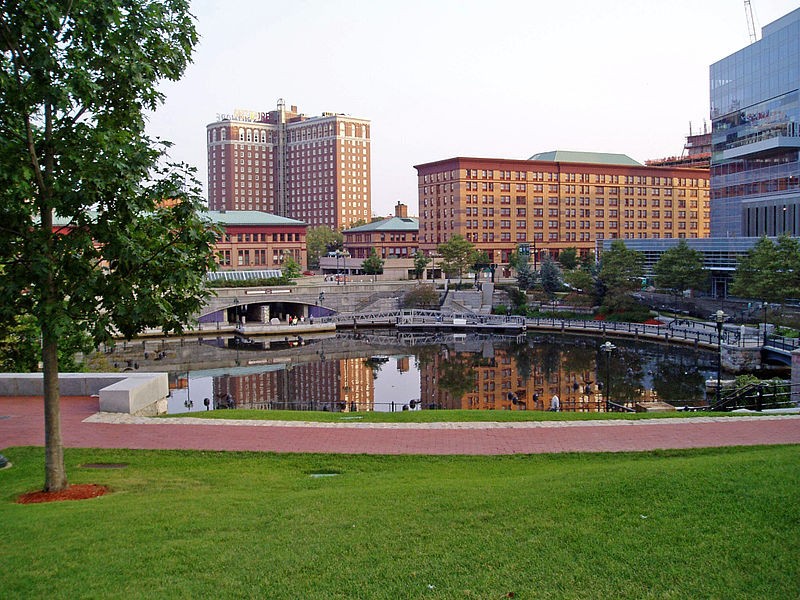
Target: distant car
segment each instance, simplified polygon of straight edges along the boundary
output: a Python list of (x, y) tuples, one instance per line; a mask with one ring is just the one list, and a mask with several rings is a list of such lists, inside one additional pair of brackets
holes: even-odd
[(307, 271), (303, 271), (303, 275), (306, 276), (311, 276), (315, 275), (315, 273), (314, 271), (306, 270)]

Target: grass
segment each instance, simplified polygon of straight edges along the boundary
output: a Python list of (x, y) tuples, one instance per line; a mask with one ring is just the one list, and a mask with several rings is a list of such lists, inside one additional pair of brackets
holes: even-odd
[(514, 422), (537, 421), (572, 421), (622, 419), (627, 420), (674, 418), (718, 417), (723, 416), (734, 417), (743, 415), (750, 416), (764, 413), (730, 413), (720, 412), (706, 413), (675, 411), (660, 413), (585, 413), (540, 411), (440, 410), (407, 411), (389, 412), (367, 411), (356, 413), (342, 412), (275, 410), (237, 409), (231, 410), (201, 411), (188, 413), (161, 415), (163, 417), (192, 417), (212, 419), (261, 420), (327, 422), (403, 423), (468, 422)]
[[(66, 456), (71, 483), (107, 483), (115, 493), (93, 500), (36, 505), (15, 505), (17, 495), (41, 487), (44, 456), (41, 448), (11, 448), (2, 451), (15, 465), (0, 472), (0, 598), (365, 598), (386, 599), (409, 598), (795, 598), (800, 578), (800, 516), (800, 446), (761, 447), (620, 454), (574, 454), (494, 457), (359, 456), (67, 449)], [(129, 464), (121, 470), (92, 470), (79, 465), (104, 462)]]

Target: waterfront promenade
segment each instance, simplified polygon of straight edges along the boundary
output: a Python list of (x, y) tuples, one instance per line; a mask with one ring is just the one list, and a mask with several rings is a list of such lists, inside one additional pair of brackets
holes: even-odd
[[(66, 447), (199, 450), (368, 454), (475, 455), (529, 454), (566, 452), (609, 452), (800, 443), (800, 415), (761, 415), (749, 417), (730, 417), (710, 416), (676, 419), (657, 419), (637, 421), (485, 423), (382, 424), (239, 421), (132, 417), (128, 415), (99, 413), (98, 399), (93, 397), (65, 397), (61, 403), (63, 443)], [(43, 401), (35, 397), (0, 397), (0, 449), (16, 446), (40, 446), (44, 444)]]

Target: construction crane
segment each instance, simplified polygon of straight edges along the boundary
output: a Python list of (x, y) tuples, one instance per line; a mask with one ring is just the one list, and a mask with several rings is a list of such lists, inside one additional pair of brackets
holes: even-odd
[(747, 22), (750, 43), (757, 41), (757, 36), (754, 19), (753, 13), (751, 5), (750, 0), (744, 0), (744, 5)]

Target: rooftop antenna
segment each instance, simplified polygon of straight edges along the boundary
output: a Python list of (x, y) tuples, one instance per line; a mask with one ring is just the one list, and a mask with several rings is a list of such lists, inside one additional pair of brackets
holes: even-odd
[(757, 41), (757, 37), (753, 13), (750, 0), (744, 0), (744, 5), (747, 22), (749, 38), (751, 44)]

